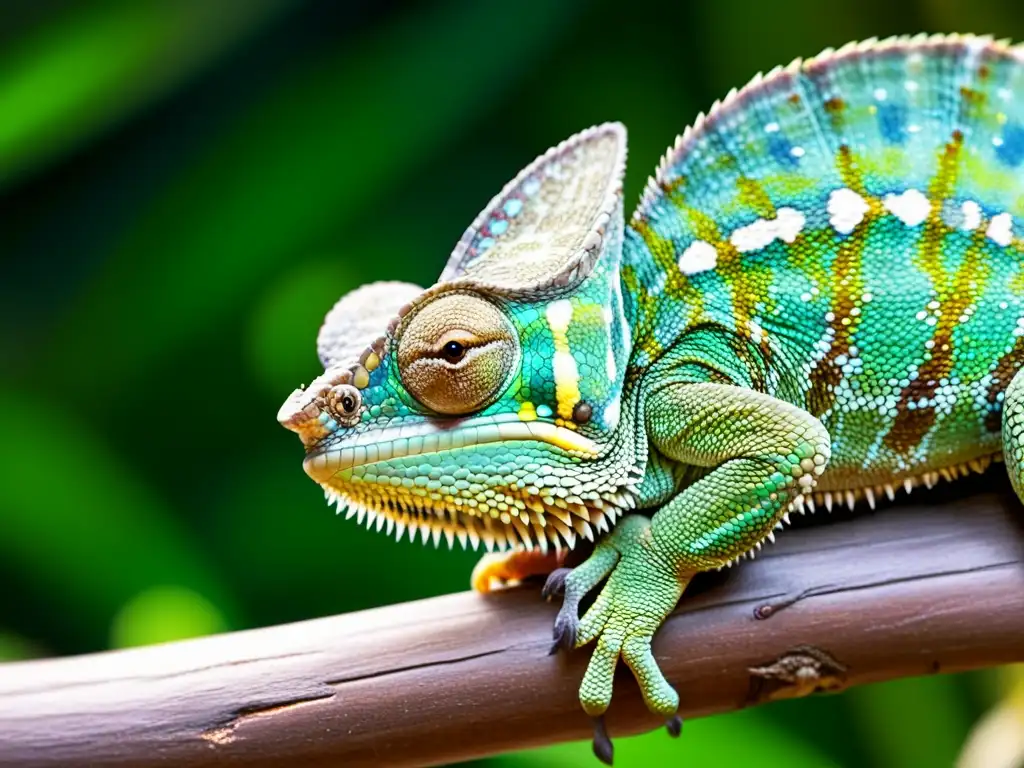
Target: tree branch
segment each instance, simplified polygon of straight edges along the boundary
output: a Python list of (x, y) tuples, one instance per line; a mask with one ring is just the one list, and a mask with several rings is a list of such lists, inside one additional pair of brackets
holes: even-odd
[[(542, 603), (534, 587), (484, 597), (465, 593), (324, 619), (133, 650), (0, 666), (0, 766), (182, 766), (406, 766), (429, 765), (590, 736), (590, 726), (574, 695), (589, 653), (548, 656), (555, 606)], [(679, 686), (684, 716), (708, 715), (769, 699), (905, 676), (969, 669), (1024, 660), (1024, 517), (1015, 498), (1006, 494), (955, 498), (948, 486), (923, 505), (905, 506), (786, 532), (754, 562), (701, 580), (658, 634), (654, 650), (669, 679)], [(623, 673), (608, 721), (612, 736), (644, 731), (661, 724), (644, 710), (634, 683)]]

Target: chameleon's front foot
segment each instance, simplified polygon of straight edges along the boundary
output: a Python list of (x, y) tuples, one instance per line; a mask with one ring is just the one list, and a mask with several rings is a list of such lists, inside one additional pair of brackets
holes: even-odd
[[(544, 589), (549, 593), (564, 579), (564, 603), (555, 621), (554, 634), (556, 644), (566, 648), (579, 647), (596, 640), (596, 646), (579, 691), (580, 701), (586, 713), (596, 718), (606, 711), (611, 701), (614, 672), (620, 655), (634, 673), (649, 710), (673, 719), (679, 704), (678, 694), (667, 681), (655, 661), (651, 649), (653, 634), (675, 606), (688, 580), (678, 574), (658, 548), (651, 535), (651, 520), (636, 514), (623, 519), (612, 533), (599, 543), (589, 559), (566, 575), (562, 572), (555, 572)], [(608, 576), (608, 581), (582, 619), (577, 618), (580, 600)], [(605, 747), (595, 738), (595, 753), (604, 758)]]

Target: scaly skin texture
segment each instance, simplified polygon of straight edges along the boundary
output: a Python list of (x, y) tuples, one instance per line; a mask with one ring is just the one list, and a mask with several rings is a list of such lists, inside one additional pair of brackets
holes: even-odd
[[(507, 559), (485, 561), (473, 576), (479, 589), (559, 565), (562, 548), (601, 534), (591, 558), (572, 571), (556, 570), (544, 592), (565, 592), (554, 635), (564, 647), (597, 642), (579, 693), (584, 710), (598, 718), (611, 703), (613, 671), (620, 657), (630, 666), (651, 709), (671, 718), (679, 699), (651, 656), (651, 638), (696, 572), (728, 564), (761, 546), (793, 509), (885, 494), (983, 467), (1004, 456), (1018, 496), (1024, 484), (1024, 274), (1024, 51), (982, 38), (952, 36), (855, 44), (759, 77), (698, 120), (669, 151), (627, 227), (620, 198), (626, 134), (619, 124), (600, 125), (566, 141), (528, 167), (493, 200), (460, 240), (437, 286), (374, 284), (347, 296), (330, 312), (317, 342), (326, 373), (287, 400), (278, 416), (308, 447), (304, 468), (349, 515), (398, 535), (517, 550)], [(579, 619), (581, 598), (606, 580), (592, 607)], [(610, 760), (610, 742), (598, 726), (596, 751)]]

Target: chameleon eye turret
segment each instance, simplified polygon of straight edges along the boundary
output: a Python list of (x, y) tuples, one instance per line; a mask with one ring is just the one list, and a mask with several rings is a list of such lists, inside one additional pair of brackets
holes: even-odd
[(508, 384), (509, 376), (519, 361), (518, 337), (508, 318), (491, 302), (468, 293), (458, 293), (438, 296), (406, 317), (403, 327), (399, 329), (398, 364), (402, 382), (410, 394), (427, 408), (439, 414), (462, 415), (478, 411), (492, 403)]

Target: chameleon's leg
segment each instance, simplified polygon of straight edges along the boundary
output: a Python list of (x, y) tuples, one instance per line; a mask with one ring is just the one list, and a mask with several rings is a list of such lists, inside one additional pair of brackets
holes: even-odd
[(542, 552), (535, 550), (518, 550), (485, 554), (478, 562), (471, 575), (471, 585), (474, 590), (481, 593), (487, 593), (517, 584), (528, 577), (546, 575), (560, 568), (565, 558), (566, 550)]
[(1002, 436), (1004, 460), (1014, 489), (1019, 498), (1024, 502), (1024, 368), (1015, 374), (1004, 393), (1002, 425)]
[[(613, 672), (620, 655), (634, 672), (649, 709), (666, 716), (675, 714), (679, 697), (663, 676), (651, 653), (651, 637), (675, 605), (693, 574), (728, 563), (764, 539), (800, 493), (810, 490), (830, 456), (830, 439), (822, 423), (805, 411), (755, 391), (726, 385), (701, 383), (669, 385), (651, 394), (646, 403), (646, 423), (650, 439), (661, 452), (681, 462), (715, 469), (679, 493), (649, 520), (640, 516), (626, 517), (586, 563), (566, 578), (566, 592), (587, 592), (609, 568), (607, 549), (613, 548), (617, 557), (607, 584), (579, 624), (575, 646), (598, 640), (580, 690), (580, 701), (588, 715), (600, 716), (611, 701)], [(590, 564), (603, 556), (600, 568)]]

